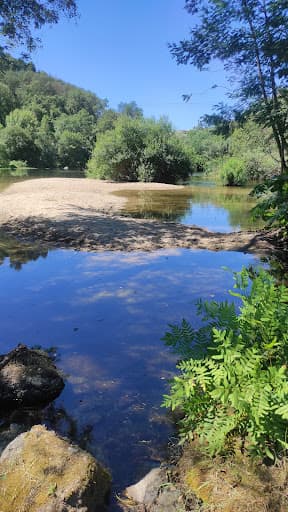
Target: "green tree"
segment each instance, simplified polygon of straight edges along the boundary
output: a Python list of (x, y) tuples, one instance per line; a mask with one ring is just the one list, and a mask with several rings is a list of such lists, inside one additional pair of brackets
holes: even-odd
[(157, 121), (141, 118), (131, 118), (127, 116), (120, 116), (115, 124), (115, 128), (99, 135), (91, 158), (88, 163), (88, 175), (102, 179), (112, 179), (118, 181), (156, 181), (170, 183), (174, 183), (178, 180), (187, 178), (192, 172), (192, 167), (190, 159), (182, 143), (174, 133), (170, 124), (163, 120)]
[(95, 141), (96, 121), (94, 116), (88, 113), (86, 109), (82, 109), (75, 114), (69, 115), (64, 113), (57, 117), (54, 123), (55, 132), (56, 138), (61, 137), (61, 133), (65, 131), (72, 133), (76, 133), (80, 134), (85, 142), (85, 145), (91, 149), (93, 148)]
[(95, 94), (75, 87), (68, 89), (65, 101), (65, 109), (67, 114), (75, 114), (84, 109), (91, 115), (93, 115), (97, 120), (107, 106), (107, 100), (98, 98)]
[(97, 121), (96, 130), (96, 134), (104, 133), (105, 132), (114, 128), (115, 127), (115, 123), (117, 119), (119, 116), (115, 111), (111, 109), (106, 109), (102, 114)]
[(57, 148), (55, 136), (53, 127), (53, 123), (50, 121), (48, 116), (44, 116), (41, 121), (41, 122), (35, 141), (35, 143), (39, 151), (39, 167), (44, 168), (53, 168), (57, 166)]
[(90, 154), (89, 148), (88, 148), (82, 135), (77, 133), (65, 130), (61, 134), (57, 141), (58, 153), (58, 162), (61, 167), (68, 167), (72, 169), (81, 169), (85, 168), (88, 159)]
[(139, 107), (135, 101), (132, 101), (127, 103), (125, 102), (120, 102), (118, 106), (118, 111), (121, 115), (125, 115), (132, 118), (139, 118), (143, 117), (143, 112), (142, 108)]
[(4, 147), (5, 154), (7, 161), (16, 160), (20, 160), (25, 162), (29, 165), (33, 167), (37, 167), (39, 160), (39, 150), (35, 143), (35, 139), (28, 130), (26, 130), (20, 126), (16, 125), (12, 125), (14, 126), (9, 126), (0, 130), (0, 146)]
[(6, 84), (0, 82), (0, 123), (3, 124), (5, 123), (5, 119), (6, 117), (15, 107), (16, 100), (9, 88)]
[(9, 113), (9, 114), (6, 118), (6, 127), (19, 127), (23, 129), (33, 137), (39, 126), (38, 121), (34, 113), (28, 110), (24, 109), (16, 109)]
[(24, 45), (30, 52), (35, 46), (39, 40), (34, 35), (33, 29), (39, 29), (46, 24), (50, 25), (58, 23), (60, 15), (63, 14), (72, 17), (76, 16), (76, 2), (73, 0), (20, 0), (2, 0), (0, 4), (0, 36), (5, 42), (6, 46)]
[(186, 9), (191, 15), (195, 16), (196, 24), (191, 30), (189, 39), (184, 40), (177, 44), (171, 44), (170, 49), (179, 64), (192, 64), (202, 71), (213, 59), (219, 59), (224, 62), (226, 69), (232, 73), (234, 81), (238, 78), (238, 95), (247, 103), (257, 100), (258, 104), (259, 119), (271, 127), (278, 151), (282, 173), (287, 170), (287, 108), (280, 92), (287, 86), (288, 72), (287, 54), (288, 50), (288, 6), (286, 0), (186, 0)]

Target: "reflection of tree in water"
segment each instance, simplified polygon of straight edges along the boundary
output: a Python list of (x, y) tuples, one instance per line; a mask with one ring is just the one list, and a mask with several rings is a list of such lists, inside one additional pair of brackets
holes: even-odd
[(39, 257), (46, 258), (48, 250), (42, 247), (38, 246), (34, 244), (26, 244), (11, 240), (6, 240), (0, 239), (0, 265), (3, 264), (5, 259), (8, 258), (10, 259), (10, 267), (16, 270), (21, 270), (22, 266), (30, 261), (36, 261)]
[(136, 218), (146, 218), (167, 220), (174, 221), (181, 221), (185, 215), (192, 214), (193, 204), (205, 206), (212, 206), (227, 210), (229, 217), (229, 224), (235, 229), (239, 228), (243, 230), (262, 227), (262, 223), (253, 223), (250, 211), (256, 203), (249, 196), (249, 190), (232, 187), (215, 186), (211, 187), (203, 186), (188, 186), (182, 189), (166, 190), (122, 191), (115, 194), (126, 198), (127, 202), (123, 210), (124, 214), (130, 215)]
[(250, 189), (231, 187), (216, 186), (212, 187), (194, 187), (193, 200), (194, 202), (205, 203), (209, 202), (215, 206), (226, 210), (229, 216), (229, 222), (232, 228), (239, 228), (242, 230), (251, 229), (252, 225), (256, 229), (261, 227), (264, 225), (260, 221), (256, 223), (252, 220), (251, 210), (256, 203), (249, 195)]
[(191, 209), (191, 193), (187, 194), (177, 190), (162, 191), (144, 191), (125, 191), (118, 194), (129, 199), (122, 213), (135, 217), (133, 218), (158, 219), (173, 221), (180, 221), (186, 213), (188, 213)]

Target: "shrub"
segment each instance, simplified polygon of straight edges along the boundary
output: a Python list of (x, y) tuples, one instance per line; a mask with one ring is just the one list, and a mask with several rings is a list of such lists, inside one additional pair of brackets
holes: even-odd
[(156, 121), (147, 119), (137, 118), (133, 119), (126, 116), (120, 116), (115, 123), (115, 128), (104, 133), (99, 134), (96, 143), (92, 156), (87, 165), (87, 176), (103, 179), (111, 179), (117, 181), (155, 181), (173, 183), (180, 179), (186, 179), (192, 172), (192, 163), (184, 148), (182, 143), (175, 135), (169, 123), (164, 120)]
[(253, 210), (253, 214), (255, 218), (263, 218), (267, 223), (268, 228), (272, 225), (280, 228), (286, 238), (288, 235), (288, 174), (286, 173), (279, 176), (275, 176), (272, 178), (265, 180), (265, 182), (255, 187), (251, 194), (262, 199)]
[(240, 186), (244, 185), (247, 181), (247, 175), (245, 161), (242, 159), (235, 157), (229, 157), (224, 163), (220, 170), (220, 179), (223, 185), (230, 186)]
[(232, 296), (236, 296), (241, 302), (239, 312), (234, 303), (222, 302), (199, 302), (199, 311), (203, 316), (204, 324), (197, 332), (184, 320), (180, 326), (170, 326), (170, 331), (163, 337), (166, 343), (184, 358), (178, 364), (179, 374), (172, 380), (170, 395), (165, 396), (164, 401), (165, 406), (173, 409), (178, 408), (183, 412), (183, 418), (180, 423), (180, 434), (183, 440), (197, 437), (203, 448), (208, 450), (210, 454), (224, 453), (234, 448), (239, 441), (243, 452), (246, 448), (250, 453), (275, 458), (282, 451), (288, 449), (287, 439), (288, 415), (288, 378), (287, 368), (288, 346), (288, 289), (283, 285), (278, 286), (272, 277), (263, 269), (254, 277), (250, 288), (248, 271), (244, 270), (240, 273), (235, 275), (237, 292), (230, 292)]
[(27, 169), (28, 167), (27, 163), (26, 161), (18, 160), (11, 160), (9, 163), (9, 167), (11, 170), (20, 169)]

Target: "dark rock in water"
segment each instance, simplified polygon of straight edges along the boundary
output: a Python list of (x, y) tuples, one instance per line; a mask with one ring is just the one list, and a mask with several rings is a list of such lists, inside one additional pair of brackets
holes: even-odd
[(20, 435), (6, 447), (0, 458), (1, 474), (5, 476), (0, 479), (0, 508), (1, 512), (61, 512), (104, 512), (107, 495), (110, 489), (111, 479), (109, 472), (91, 455), (58, 436), (53, 432), (40, 425), (36, 425), (31, 430)]
[(30, 349), (24, 345), (18, 345), (18, 347), (10, 352), (6, 355), (0, 356), (0, 406), (13, 407), (43, 405), (47, 404), (56, 398), (60, 394), (64, 387), (64, 382), (60, 373), (49, 357), (44, 351), (38, 350)]

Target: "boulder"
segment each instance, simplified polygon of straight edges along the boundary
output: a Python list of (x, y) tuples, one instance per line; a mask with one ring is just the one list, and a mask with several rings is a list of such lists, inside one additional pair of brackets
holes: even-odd
[(173, 483), (169, 482), (167, 476), (167, 471), (163, 468), (154, 468), (142, 479), (138, 483), (126, 488), (125, 493), (126, 496), (136, 504), (134, 508), (130, 501), (127, 507), (125, 507), (125, 500), (123, 500), (123, 510), (128, 510), (138, 512), (174, 512), (178, 510), (183, 510), (183, 500), (180, 490), (175, 487)]
[(64, 387), (64, 382), (60, 373), (46, 352), (39, 350), (30, 349), (24, 345), (18, 345), (18, 347), (5, 355), (0, 356), (0, 406), (13, 407), (43, 405), (47, 404), (58, 397)]
[(8, 445), (0, 458), (0, 512), (10, 512), (14, 511), (29, 512), (103, 512), (105, 508), (105, 500), (109, 491), (111, 480), (108, 471), (101, 466), (93, 456), (56, 435), (54, 431), (48, 431), (44, 426), (36, 425), (28, 432), (21, 434)]

